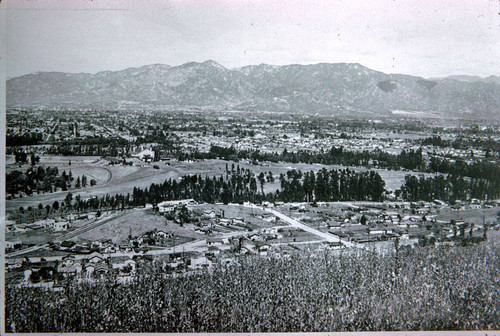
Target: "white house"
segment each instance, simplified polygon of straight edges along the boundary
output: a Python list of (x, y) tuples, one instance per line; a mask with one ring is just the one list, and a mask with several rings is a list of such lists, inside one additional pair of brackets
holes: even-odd
[(136, 157), (143, 161), (148, 162), (154, 161), (153, 160), (155, 156), (155, 152), (153, 150), (147, 149), (138, 153), (138, 154), (133, 155), (131, 156)]
[(58, 231), (64, 231), (68, 230), (69, 226), (69, 222), (67, 221), (56, 221), (54, 224), (54, 231), (60, 232)]
[(179, 200), (167, 201), (161, 202), (157, 204), (160, 213), (162, 213), (174, 211), (177, 206), (198, 204), (197, 203), (194, 199), (182, 199), (184, 200)]
[(18, 240), (16, 241), (5, 241), (5, 248), (8, 249), (14, 249), (22, 246), (22, 242)]

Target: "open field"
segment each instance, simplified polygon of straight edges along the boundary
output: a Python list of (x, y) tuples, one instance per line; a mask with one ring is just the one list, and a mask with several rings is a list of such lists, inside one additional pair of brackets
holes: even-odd
[(267, 213), (267, 212), (261, 209), (255, 208), (250, 208), (238, 205), (204, 204), (199, 204), (201, 205), (191, 206), (192, 209), (207, 210), (214, 210), (217, 214), (221, 214), (223, 211), (225, 218), (242, 218), (248, 226), (254, 229), (276, 226), (278, 224), (267, 222), (256, 217), (256, 215), (261, 215)]
[(203, 236), (191, 230), (180, 227), (179, 225), (165, 219), (163, 216), (156, 214), (150, 210), (141, 210), (132, 212), (115, 220), (112, 220), (103, 225), (82, 234), (75, 238), (76, 241), (90, 241), (106, 239), (111, 239), (113, 243), (120, 244), (126, 243), (129, 235), (136, 237), (153, 230), (161, 230), (168, 233), (172, 233), (180, 239), (172, 240), (173, 244), (179, 244), (188, 240), (181, 241), (182, 237), (193, 239), (203, 238)]
[(456, 210), (447, 209), (445, 210), (440, 210), (440, 212), (436, 219), (445, 220), (463, 220), (470, 223), (479, 224), (483, 224), (483, 216), (485, 224), (492, 223), (496, 223), (500, 217), (496, 215), (500, 212), (500, 207), (494, 207), (487, 209), (478, 209)]
[[(103, 160), (96, 157), (75, 157), (41, 156), (41, 163), (47, 166), (56, 166), (60, 169), (70, 170), (68, 163), (71, 159), (71, 169), (75, 177), (80, 174), (96, 177), (97, 185), (80, 189), (70, 190), (74, 196), (79, 195), (84, 199), (94, 196), (102, 196), (106, 194), (131, 193), (134, 187), (148, 188), (152, 183), (161, 183), (168, 179), (176, 179), (189, 174), (198, 174), (211, 176), (224, 174), (227, 163), (230, 170), (233, 163), (245, 169), (249, 169), (257, 175), (263, 172), (272, 171), (276, 182), (264, 184), (264, 192), (275, 192), (279, 187), (279, 174), (292, 169), (299, 169), (303, 171), (317, 171), (323, 168), (330, 169), (342, 169), (346, 167), (336, 166), (328, 166), (316, 164), (264, 163), (258, 166), (243, 162), (237, 163), (221, 160), (209, 160), (191, 163), (185, 162), (171, 162), (169, 166), (162, 162), (146, 163), (134, 159), (131, 161), (141, 166), (131, 166), (109, 165)], [(6, 210), (8, 214), (21, 207), (36, 206), (40, 203), (44, 204), (51, 204), (56, 200), (62, 200), (69, 191), (60, 191), (50, 194), (40, 194), (6, 201)], [(404, 176), (409, 172), (399, 171), (376, 170), (386, 182), (386, 189), (398, 189), (404, 181)], [(7, 164), (7, 171), (16, 169), (17, 165)], [(357, 171), (363, 171), (368, 169), (350, 167)], [(21, 169), (26, 170), (29, 165), (25, 165)], [(157, 165), (160, 169), (154, 169), (153, 165)]]

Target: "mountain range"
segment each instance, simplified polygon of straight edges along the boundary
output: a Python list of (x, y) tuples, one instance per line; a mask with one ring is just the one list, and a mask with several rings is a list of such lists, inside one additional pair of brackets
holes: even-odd
[(485, 78), (469, 76), (453, 76), (445, 78), (426, 79), (421, 77), (397, 74), (387, 74), (367, 68), (359, 64), (346, 63), (302, 65), (297, 64), (280, 66), (262, 64), (229, 69), (213, 61), (207, 61), (202, 63), (192, 62), (177, 66), (157, 64), (117, 71), (105, 71), (94, 74), (82, 73), (41, 72), (7, 79), (7, 107), (58, 108), (74, 109), (93, 108), (121, 109), (125, 108), (172, 107), (190, 106), (221, 109), (318, 113), (353, 113), (357, 112), (386, 113), (393, 111), (428, 112), (445, 117), (491, 118), (500, 119), (500, 77), (492, 76)]

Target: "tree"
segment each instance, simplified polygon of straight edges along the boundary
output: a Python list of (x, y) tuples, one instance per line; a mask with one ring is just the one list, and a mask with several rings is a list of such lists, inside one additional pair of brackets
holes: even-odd
[(190, 219), (189, 212), (186, 206), (184, 206), (180, 209), (179, 218), (180, 222), (182, 223), (186, 223), (190, 221)]
[(78, 176), (75, 184), (75, 188), (81, 188), (81, 186), (80, 177)]
[(262, 172), (258, 175), (258, 179), (260, 183), (261, 189), (262, 194), (264, 195), (263, 187), (265, 183), (265, 176), (263, 172)]
[(86, 187), (87, 185), (87, 177), (84, 175), (82, 175), (81, 179), (81, 183), (82, 187)]
[(58, 201), (54, 201), (52, 205), (52, 207), (56, 212), (59, 208), (59, 203)]
[(69, 192), (66, 196), (64, 202), (65, 200), (66, 206), (70, 208), (72, 204), (71, 205), (73, 197), (71, 192)]
[(366, 225), (367, 221), (367, 219), (365, 215), (363, 215), (360, 220), (360, 222), (362, 225)]
[(40, 157), (36, 156), (33, 154), (30, 156), (30, 160), (31, 166), (35, 166), (40, 160)]
[(90, 186), (92, 186), (96, 185), (96, 181), (97, 182), (95, 179), (91, 179), (90, 182)]
[(24, 152), (16, 152), (15, 155), (15, 162), (18, 163), (23, 163), (27, 162), (27, 154)]

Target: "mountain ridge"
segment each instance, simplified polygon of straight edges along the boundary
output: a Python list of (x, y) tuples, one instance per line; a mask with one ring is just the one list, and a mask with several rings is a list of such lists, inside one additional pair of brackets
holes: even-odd
[(7, 107), (35, 107), (76, 109), (93, 107), (110, 108), (119, 108), (147, 106), (194, 106), (227, 109), (282, 111), (313, 113), (334, 113), (340, 110), (362, 110), (385, 113), (395, 110), (422, 111), (435, 112), (444, 116), (500, 119), (500, 86), (497, 76), (490, 76), (483, 79), (469, 76), (428, 79), (422, 77), (402, 74), (388, 74), (368, 68), (358, 63), (331, 63), (276, 65), (261, 64), (229, 69), (214, 61), (190, 62), (176, 66), (155, 64), (115, 71), (102, 71), (94, 74), (84, 73), (40, 72), (25, 75), (7, 80)]

